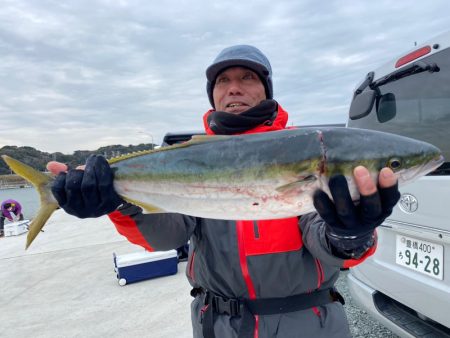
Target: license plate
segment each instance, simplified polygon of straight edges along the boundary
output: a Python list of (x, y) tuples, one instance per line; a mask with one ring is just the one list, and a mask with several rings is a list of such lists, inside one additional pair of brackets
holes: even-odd
[(443, 268), (444, 264), (443, 259), (443, 246), (441, 245), (414, 238), (401, 235), (396, 235), (396, 263), (400, 265), (440, 280), (443, 280)]

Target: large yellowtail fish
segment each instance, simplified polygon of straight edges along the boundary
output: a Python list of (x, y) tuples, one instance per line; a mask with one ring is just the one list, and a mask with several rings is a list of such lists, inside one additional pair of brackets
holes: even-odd
[[(359, 199), (359, 195), (351, 173), (358, 164), (367, 167), (375, 181), (382, 167), (390, 167), (396, 174), (400, 185), (407, 183), (435, 169), (444, 162), (439, 149), (427, 143), (396, 135), (360, 129), (344, 128), (302, 128), (256, 134), (233, 136), (201, 136), (185, 143), (155, 150), (139, 152), (108, 160), (115, 172), (114, 185), (117, 192), (125, 199), (140, 206), (150, 213), (160, 213), (173, 212), (207, 218), (243, 220), (275, 219), (297, 216), (314, 210), (311, 195), (318, 187), (328, 193), (328, 181), (331, 175), (340, 173), (346, 176), (353, 200)], [(13, 171), (31, 182), (40, 194), (41, 208), (30, 226), (26, 247), (32, 242), (58, 205), (50, 190), (54, 178), (38, 171), (4, 154), (4, 159)]]

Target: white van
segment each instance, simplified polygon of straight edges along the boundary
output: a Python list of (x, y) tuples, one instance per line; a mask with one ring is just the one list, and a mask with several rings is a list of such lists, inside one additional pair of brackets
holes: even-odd
[(435, 145), (442, 150), (446, 162), (434, 172), (401, 189), (401, 198), (392, 215), (378, 229), (378, 247), (375, 255), (359, 266), (352, 268), (348, 276), (349, 289), (355, 301), (385, 326), (401, 337), (450, 337), (450, 31), (437, 37), (399, 56), (385, 65), (369, 73), (354, 93), (347, 126), (357, 128), (374, 129), (420, 139)]

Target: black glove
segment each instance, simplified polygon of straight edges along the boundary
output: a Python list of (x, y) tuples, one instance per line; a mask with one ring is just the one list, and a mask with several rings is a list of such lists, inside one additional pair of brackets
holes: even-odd
[(85, 170), (70, 170), (66, 173), (59, 173), (51, 188), (52, 192), (58, 203), (67, 213), (82, 218), (89, 218), (98, 217), (110, 213), (125, 201), (115, 192), (113, 185), (113, 173), (107, 161), (103, 156), (95, 155), (90, 155), (86, 162)]
[(335, 175), (330, 178), (329, 186), (334, 203), (324, 191), (318, 190), (314, 193), (313, 198), (314, 205), (317, 211), (326, 223), (326, 234), (331, 245), (340, 252), (350, 252), (356, 249), (363, 249), (364, 251), (373, 244), (373, 237), (374, 229), (380, 225), (391, 213), (400, 196), (398, 189), (398, 184), (388, 188), (384, 188), (378, 187), (378, 191), (371, 195), (367, 196), (360, 196), (359, 204), (355, 205), (350, 195), (346, 178), (342, 175)]

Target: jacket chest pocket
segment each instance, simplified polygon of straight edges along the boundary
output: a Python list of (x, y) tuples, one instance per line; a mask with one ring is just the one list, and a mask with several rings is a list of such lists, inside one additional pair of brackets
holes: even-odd
[(299, 250), (303, 244), (297, 217), (293, 218), (276, 220), (248, 221), (242, 221), (240, 228), (243, 233), (245, 256), (279, 253)]

